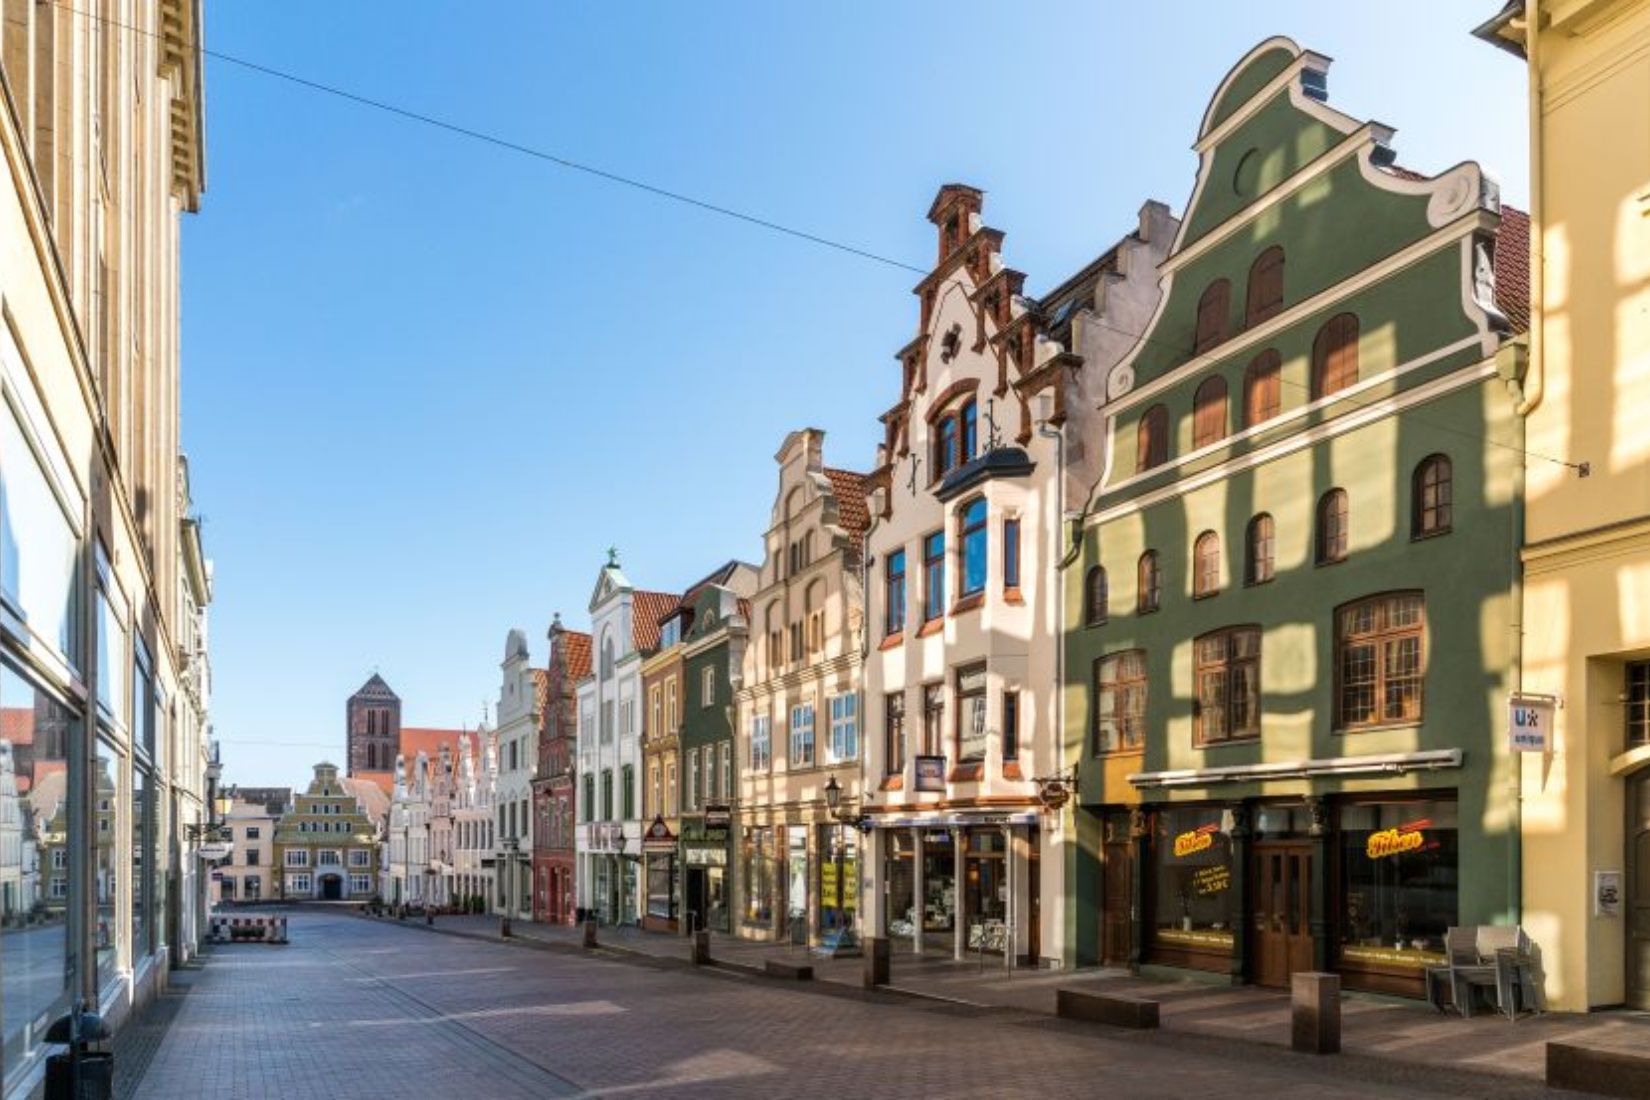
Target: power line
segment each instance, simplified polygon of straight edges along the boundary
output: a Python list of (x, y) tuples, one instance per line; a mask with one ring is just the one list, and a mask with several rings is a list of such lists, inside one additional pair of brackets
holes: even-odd
[[(445, 120), (254, 61), (209, 48), (197, 40), (189, 44), (206, 56), (261, 74), (421, 124), (658, 197), (917, 275), (928, 276), (932, 271), (865, 249), (578, 161), (476, 129)], [(1586, 471), (1588, 463), (1563, 460), (1466, 430), (1409, 415), (1417, 423), (1573, 470)], [(54, 0), (54, 5), (70, 13), (158, 40), (163, 35), (72, 6), (63, 0)], [(1182, 351), (1179, 346), (1143, 333), (1130, 331), (1095, 317), (1091, 323), (1142, 343)], [(1373, 408), (1374, 402), (1365, 404), (1349, 396), (1336, 399), (1359, 409)], [(1279, 383), (1310, 393), (1310, 387), (1282, 378), (1280, 371)], [(958, 276), (943, 281), (968, 289)]]
[[(926, 269), (865, 249), (611, 171), (574, 160), (503, 137), (446, 120), (210, 48), (197, 41), (188, 44), (207, 56), (242, 68), (463, 137), (688, 206), (900, 270), (926, 275)], [(158, 40), (162, 35), (54, 0), (59, 9)]]

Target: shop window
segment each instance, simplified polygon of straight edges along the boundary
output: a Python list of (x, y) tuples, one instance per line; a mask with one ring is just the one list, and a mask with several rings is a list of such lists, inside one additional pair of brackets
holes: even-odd
[(1214, 281), (1203, 293), (1198, 304), (1196, 318), (1196, 331), (1193, 354), (1201, 354), (1215, 347), (1225, 339), (1227, 321), (1230, 309), (1230, 283), (1224, 278)]
[(1220, 592), (1220, 550), (1219, 537), (1214, 531), (1206, 531), (1199, 535), (1194, 544), (1193, 575), (1193, 598), (1204, 598), (1216, 595)]
[(1634, 662), (1626, 665), (1626, 688), (1624, 696), (1626, 743), (1629, 748), (1650, 745), (1650, 662)]
[(960, 598), (965, 598), (983, 593), (986, 584), (987, 566), (987, 506), (984, 498), (976, 498), (963, 507), (961, 514), (960, 544), (961, 548), (961, 585)]
[(1315, 557), (1317, 564), (1332, 564), (1345, 560), (1348, 551), (1349, 533), (1349, 504), (1346, 492), (1337, 488), (1327, 492), (1320, 498), (1316, 512)]
[(1422, 538), (1449, 532), (1452, 526), (1452, 464), (1447, 455), (1435, 454), (1423, 460), (1417, 467), (1413, 477), (1412, 492), (1412, 537)]
[(1094, 566), (1089, 569), (1086, 575), (1085, 584), (1084, 622), (1086, 626), (1102, 625), (1107, 622), (1109, 611), (1109, 586), (1106, 569), (1102, 566)]
[(1194, 641), (1196, 697), (1194, 704), (1194, 737), (1197, 745), (1205, 746), (1258, 737), (1260, 733), (1260, 678), (1261, 632), (1258, 627), (1246, 626), (1227, 629), (1200, 637)]
[(1275, 577), (1275, 526), (1273, 518), (1269, 513), (1260, 513), (1251, 519), (1246, 531), (1245, 584), (1254, 585), (1270, 582)]
[(1137, 470), (1142, 472), (1160, 466), (1167, 460), (1168, 448), (1168, 409), (1160, 403), (1144, 411), (1137, 427)]
[(1145, 650), (1131, 650), (1101, 658), (1095, 665), (1095, 723), (1092, 748), (1095, 755), (1119, 752), (1137, 751), (1143, 747), (1147, 696)]
[(1346, 606), (1337, 611), (1337, 692), (1336, 729), (1349, 730), (1422, 720), (1423, 694), (1425, 609), (1422, 594), (1412, 592), (1383, 595)]
[(1359, 375), (1358, 351), (1359, 321), (1355, 314), (1343, 313), (1331, 318), (1319, 331), (1314, 341), (1311, 380), (1311, 393), (1314, 401), (1356, 385)]
[[(770, 825), (745, 828), (742, 849), (742, 881), (746, 884), (744, 922), (751, 925), (768, 926), (772, 924), (777, 893), (777, 863), (774, 830)], [(674, 917), (668, 910), (661, 891), (659, 908), (668, 911), (654, 914), (650, 891), (650, 915)]]
[(1199, 385), (1194, 396), (1193, 437), (1193, 448), (1199, 448), (1214, 444), (1227, 435), (1227, 384), (1223, 377), (1217, 375), (1209, 378)]
[(1149, 550), (1141, 555), (1137, 568), (1137, 614), (1153, 613), (1160, 609), (1163, 583), (1158, 553), (1154, 550)]
[(975, 764), (984, 762), (986, 751), (987, 678), (987, 664), (979, 663), (956, 671), (956, 696), (958, 703), (956, 740), (957, 749), (956, 760), (958, 764)]
[(1244, 379), (1244, 401), (1243, 422), (1245, 427), (1253, 427), (1277, 416), (1281, 410), (1281, 359), (1277, 350), (1267, 349), (1256, 356), (1246, 369)]
[[(1393, 966), (1410, 968), (1417, 983), (1424, 977), (1424, 968), (1443, 961), (1445, 930), (1459, 923), (1458, 807), (1455, 799), (1343, 804), (1337, 810), (1341, 881), (1336, 895), (1341, 899), (1339, 961), (1343, 970), (1389, 971)], [(1360, 984), (1350, 974), (1348, 984)]]
[(1150, 930), (1155, 948), (1186, 952), (1231, 954), (1233, 924), (1241, 915), (1233, 889), (1233, 849), (1225, 811), (1215, 806), (1159, 811), (1155, 816), (1151, 840), (1150, 883), (1154, 921)]
[(1274, 316), (1281, 311), (1283, 304), (1284, 253), (1282, 248), (1274, 245), (1263, 251), (1252, 264), (1248, 278), (1245, 327), (1252, 327)]

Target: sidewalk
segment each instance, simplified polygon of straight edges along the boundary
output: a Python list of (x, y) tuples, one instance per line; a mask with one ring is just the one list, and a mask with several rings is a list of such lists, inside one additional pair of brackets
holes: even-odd
[[(1057, 988), (1070, 987), (1130, 993), (1160, 1001), (1162, 1030), (1210, 1039), (1288, 1048), (1292, 1015), (1287, 992), (1193, 981), (1155, 981), (1108, 969), (1062, 970), (1006, 969), (1000, 959), (957, 961), (947, 957), (900, 953), (896, 945), (887, 992), (983, 1010), (1054, 1016)], [(1554, 1041), (1641, 1053), (1650, 1048), (1650, 1013), (1621, 1011), (1589, 1014), (1553, 1013), (1513, 1021), (1489, 1011), (1469, 1019), (1438, 1013), (1418, 1002), (1354, 995), (1342, 999), (1342, 1053), (1425, 1068), (1464, 1070), (1542, 1081), (1545, 1074), (1546, 1043)], [(801, 948), (711, 933), (712, 966), (759, 974), (768, 958), (811, 962), (821, 992), (860, 991), (864, 959), (822, 959)], [(685, 937), (603, 926), (598, 933), (598, 952), (689, 963), (690, 945)], [(524, 947), (582, 952), (579, 928), (513, 921), (513, 937)], [(445, 934), (499, 940), (497, 916), (448, 916), (435, 918), (434, 930)], [(425, 928), (424, 918), (407, 917), (405, 924)]]

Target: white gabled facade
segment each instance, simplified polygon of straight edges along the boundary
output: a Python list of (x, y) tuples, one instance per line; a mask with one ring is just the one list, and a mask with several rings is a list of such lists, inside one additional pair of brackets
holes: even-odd
[(592, 674), (577, 685), (578, 742), (575, 784), (577, 815), (576, 849), (579, 907), (608, 923), (637, 923), (640, 918), (639, 856), (643, 824), (641, 817), (641, 672), (644, 658), (658, 647), (659, 619), (677, 604), (675, 596), (635, 590), (620, 568), (615, 551), (601, 571), (588, 606), (591, 616)]
[(485, 724), (474, 732), (460, 735), (456, 781), (451, 801), (452, 827), (451, 849), (453, 904), (467, 909), (479, 904), (491, 909), (496, 903), (494, 865), (498, 840), (494, 815), (494, 794), (497, 772), (493, 732)]
[(512, 918), (531, 919), (532, 789), (537, 766), (539, 733), (542, 720), (541, 688), (545, 672), (531, 668), (525, 632), (514, 628), (508, 634), (497, 707), (498, 781), (495, 802), (495, 823), (500, 844), (498, 868), (512, 868), (499, 876), (500, 889), (494, 899), (493, 910), (502, 914), (508, 905)]

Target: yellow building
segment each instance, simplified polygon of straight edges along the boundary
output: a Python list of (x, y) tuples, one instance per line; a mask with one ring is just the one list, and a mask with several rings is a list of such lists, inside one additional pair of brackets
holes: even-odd
[(1530, 75), (1533, 325), (1519, 408), (1527, 417), (1523, 690), (1558, 697), (1551, 752), (1525, 754), (1521, 769), (1524, 922), (1544, 953), (1549, 999), (1558, 1007), (1575, 1010), (1624, 1004), (1650, 1009), (1650, 428), (1643, 415), (1650, 402), (1650, 0), (1515, 0), (1476, 33), (1526, 59)]

